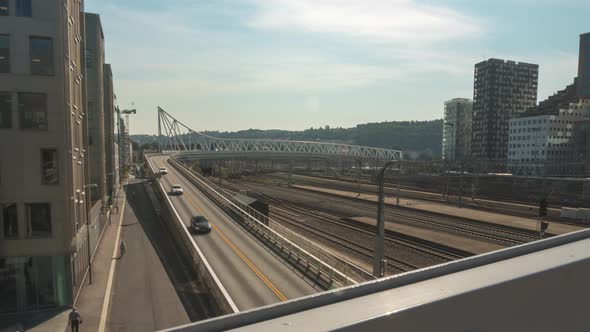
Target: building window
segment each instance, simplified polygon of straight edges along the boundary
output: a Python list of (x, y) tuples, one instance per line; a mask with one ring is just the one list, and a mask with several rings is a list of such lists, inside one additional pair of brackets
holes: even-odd
[(2, 204), (0, 207), (2, 208), (2, 212), (0, 216), (2, 222), (2, 226), (3, 238), (14, 238), (18, 237), (18, 225), (17, 204)]
[(18, 101), (20, 117), (20, 125), (21, 129), (47, 130), (47, 118), (46, 95), (37, 93), (18, 93)]
[(12, 103), (11, 94), (6, 92), (0, 92), (0, 129), (8, 129), (12, 127), (12, 111), (11, 113), (12, 107)]
[(37, 37), (30, 37), (30, 52), (31, 70), (31, 74), (36, 75), (54, 75), (53, 62), (53, 47), (51, 38)]
[(0, 73), (9, 73), (10, 71), (10, 39), (9, 35), (0, 35)]
[(33, 203), (31, 204), (26, 204), (27, 218), (27, 233), (29, 237), (50, 237), (52, 228), (51, 225), (51, 217), (50, 204), (46, 203)]
[(18, 295), (17, 270), (17, 265), (11, 261), (15, 259), (11, 257), (4, 258), (0, 258), (0, 274), (0, 288), (2, 291), (2, 296), (0, 296), (0, 313), (15, 312), (17, 311)]
[[(63, 265), (63, 260), (54, 256), (26, 256), (22, 257), (0, 257), (0, 313), (8, 313), (26, 310), (33, 310), (47, 308), (65, 304), (64, 292), (60, 292), (59, 289), (65, 289), (65, 284), (62, 271), (53, 267)], [(58, 274), (62, 274), (61, 278)]]
[(16, 16), (28, 17), (32, 17), (32, 7), (31, 0), (16, 0)]
[(51, 185), (59, 183), (58, 164), (57, 155), (57, 149), (41, 149), (41, 168), (42, 184), (47, 184)]
[(93, 52), (92, 54), (92, 49), (86, 48), (85, 58), (86, 64), (86, 68), (92, 68), (92, 58)]
[(9, 15), (9, 0), (0, 0), (0, 15), (5, 16)]

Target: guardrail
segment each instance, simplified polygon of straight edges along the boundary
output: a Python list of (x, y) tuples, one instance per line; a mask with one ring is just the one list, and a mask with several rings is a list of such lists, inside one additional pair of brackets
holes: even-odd
[[(304, 274), (313, 279), (320, 285), (327, 289), (335, 288), (358, 283), (349, 276), (351, 267), (343, 260), (328, 254), (316, 246), (313, 254), (287, 238), (284, 234), (280, 234), (269, 226), (270, 224), (277, 226), (278, 224), (247, 205), (237, 200), (230, 194), (172, 158), (167, 161), (208, 197), (249, 231), (276, 253)], [(309, 240), (305, 243), (309, 245)], [(296, 234), (290, 231), (292, 235)]]
[(190, 257), (194, 263), (198, 273), (202, 278), (208, 290), (211, 294), (215, 302), (222, 314), (229, 314), (239, 312), (239, 310), (235, 304), (199, 248), (172, 203), (166, 191), (160, 182), (153, 166), (147, 155), (145, 158), (149, 167), (150, 176), (155, 179), (156, 188), (161, 200), (165, 204), (162, 206), (169, 211), (172, 218), (172, 225), (182, 242), (189, 250)]
[(581, 221), (585, 223), (590, 223), (590, 209), (586, 208), (576, 208), (562, 207), (560, 211), (560, 217), (564, 219), (569, 219), (579, 221)]

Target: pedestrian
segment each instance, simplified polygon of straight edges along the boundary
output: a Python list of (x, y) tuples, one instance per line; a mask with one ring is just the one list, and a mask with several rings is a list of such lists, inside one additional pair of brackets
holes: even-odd
[(124, 256), (126, 248), (126, 245), (124, 241), (121, 241), (120, 246), (120, 254), (119, 258), (122, 258)]
[(72, 309), (70, 313), (69, 314), (69, 324), (71, 327), (71, 331), (74, 332), (78, 332), (79, 330), (79, 325), (83, 323), (82, 322), (81, 316), (79, 312), (76, 307), (72, 307)]

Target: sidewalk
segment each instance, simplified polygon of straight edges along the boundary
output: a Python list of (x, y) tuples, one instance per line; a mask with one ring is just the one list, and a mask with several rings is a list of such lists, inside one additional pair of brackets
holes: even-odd
[[(119, 212), (111, 214), (111, 223), (106, 225), (101, 239), (92, 262), (92, 284), (89, 284), (89, 276), (87, 275), (83, 285), (74, 304), (80, 312), (82, 317), (83, 323), (80, 327), (80, 331), (98, 331), (99, 322), (111, 263), (113, 250), (115, 245), (117, 229), (120, 224), (125, 200), (124, 193), (122, 189), (118, 198)], [(35, 332), (54, 331), (69, 331), (68, 322), (69, 309), (53, 318), (37, 326), (30, 330)]]
[(92, 284), (86, 283), (83, 287), (75, 303), (82, 316), (83, 322), (81, 327), (85, 331), (98, 331), (101, 315), (105, 309), (103, 307), (103, 303), (107, 287), (111, 263), (117, 257), (113, 257), (113, 253), (114, 249), (117, 245), (117, 232), (123, 220), (126, 202), (126, 197), (122, 195), (124, 197), (118, 198), (118, 203), (119, 209), (118, 213), (111, 215), (111, 223), (107, 225), (102, 239), (95, 256), (92, 267)]
[[(201, 289), (200, 278), (189, 268), (190, 264), (178, 244), (171, 240), (166, 228), (156, 213), (141, 180), (129, 179), (126, 189), (127, 194), (118, 198), (119, 212), (111, 214), (111, 222), (107, 223), (92, 262), (92, 284), (87, 276), (74, 304), (80, 312), (83, 322), (80, 326), (80, 331), (155, 331), (208, 318), (205, 298), (206, 290)], [(69, 331), (68, 322), (69, 309), (31, 329), (31, 331)], [(122, 257), (118, 257), (120, 240), (126, 243), (127, 253)]]

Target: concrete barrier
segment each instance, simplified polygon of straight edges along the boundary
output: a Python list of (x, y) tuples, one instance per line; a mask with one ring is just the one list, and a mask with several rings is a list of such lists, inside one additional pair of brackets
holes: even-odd
[(587, 223), (589, 223), (590, 221), (590, 209), (588, 208), (579, 208), (578, 211), (578, 219), (582, 220)]
[(561, 218), (570, 219), (577, 219), (578, 217), (578, 209), (574, 208), (562, 207), (561, 210), (560, 216)]
[(229, 314), (239, 312), (239, 310), (215, 273), (200, 249), (197, 245), (184, 222), (174, 207), (161, 183), (155, 176), (155, 169), (150, 160), (148, 154), (145, 157), (149, 167), (148, 171), (151, 172), (150, 177), (155, 178), (154, 185), (155, 192), (161, 203), (160, 207), (161, 216), (166, 214), (170, 216), (169, 224), (172, 228), (178, 240), (187, 248), (198, 273), (202, 278), (213, 298), (219, 310), (223, 314)]

